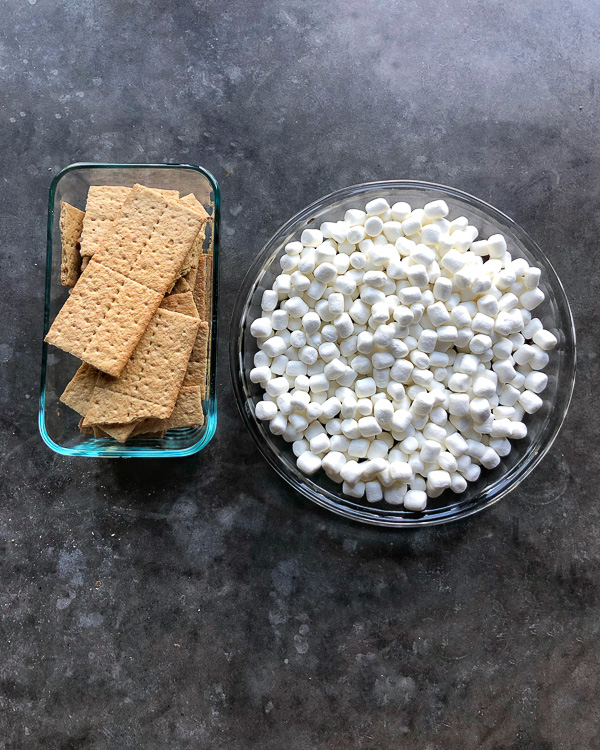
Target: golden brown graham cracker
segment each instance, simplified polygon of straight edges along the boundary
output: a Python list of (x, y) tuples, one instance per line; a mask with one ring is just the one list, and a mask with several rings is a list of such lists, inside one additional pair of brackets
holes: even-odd
[(204, 415), (202, 407), (202, 399), (200, 386), (185, 386), (180, 389), (175, 405), (171, 414), (168, 418), (164, 419), (151, 418), (142, 421), (132, 434), (143, 431), (149, 431), (153, 432), (157, 431), (189, 427), (196, 427), (204, 424)]
[(210, 256), (203, 254), (198, 259), (197, 275), (195, 281), (193, 289), (193, 293), (195, 305), (201, 320), (208, 320), (208, 313), (209, 307), (207, 304), (207, 263)]
[(188, 206), (197, 212), (206, 222), (210, 220), (210, 215), (207, 213), (202, 204), (195, 196), (192, 192), (181, 198), (180, 197), (180, 202)]
[(97, 369), (86, 363), (82, 363), (72, 379), (66, 387), (63, 393), (60, 397), (60, 401), (74, 410), (82, 416), (86, 414), (96, 383), (99, 374)]
[(162, 294), (147, 288), (104, 266), (94, 258), (87, 267), (58, 314), (49, 331), (45, 340), (74, 355), (104, 372), (116, 376), (121, 372), (162, 300)]
[(205, 222), (197, 236), (195, 242), (182, 267), (181, 271), (181, 275), (185, 277), (193, 288), (198, 263), (198, 259), (202, 251), (205, 235), (206, 224), (211, 220), (209, 215), (201, 204), (192, 193), (180, 198), (180, 203), (186, 205), (197, 213)]
[(172, 286), (199, 232), (205, 224), (204, 219), (188, 207), (153, 190), (136, 184), (126, 199), (121, 213), (115, 221), (113, 230), (95, 254), (95, 260), (137, 282), (164, 295)]
[(190, 293), (192, 289), (188, 282), (185, 278), (181, 277), (175, 282), (174, 286), (168, 295), (174, 295), (190, 291)]
[(120, 377), (114, 378), (100, 373), (84, 422), (86, 424), (128, 424), (147, 417), (167, 418), (173, 410), (197, 333), (199, 321), (185, 315), (160, 308), (155, 314)]
[(183, 386), (180, 390), (175, 406), (172, 413), (166, 422), (166, 428), (170, 429), (200, 426), (204, 424), (204, 415), (202, 407), (202, 396), (200, 386)]
[(201, 389), (202, 398), (206, 398), (206, 375), (208, 367), (208, 351), (209, 325), (206, 321), (202, 321), (199, 327), (195, 343), (191, 353), (185, 377), (183, 382), (183, 386), (199, 386)]
[(136, 185), (129, 193), (109, 239), (96, 253), (51, 327), (46, 339), (110, 375), (119, 375), (167, 290), (172, 284), (204, 221), (198, 214), (173, 199), (166, 198), (156, 191)]
[(94, 428), (92, 427), (84, 427), (83, 424), (83, 416), (79, 421), (78, 425), (79, 429), (82, 434), (92, 435), (96, 437)]
[(177, 294), (172, 294), (164, 298), (160, 305), (161, 309), (165, 309), (198, 319), (199, 317), (195, 306), (192, 291), (188, 291)]
[[(108, 234), (112, 231), (114, 221), (120, 212), (126, 199), (131, 191), (131, 187), (121, 186), (89, 186), (86, 207), (86, 216), (83, 223), (83, 229), (81, 243), (81, 255), (85, 257), (91, 257), (104, 242)], [(179, 192), (175, 190), (158, 190), (161, 194), (175, 199), (179, 197)]]
[(61, 285), (71, 287), (75, 286), (81, 272), (81, 266), (82, 260), (80, 252), (80, 245), (83, 222), (85, 213), (66, 202), (61, 202), (61, 207), (59, 223), (61, 238), (62, 251), (61, 274)]

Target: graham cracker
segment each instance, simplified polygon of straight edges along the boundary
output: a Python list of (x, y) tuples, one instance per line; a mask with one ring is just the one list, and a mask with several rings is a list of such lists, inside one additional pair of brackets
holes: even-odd
[[(202, 399), (200, 386), (183, 386), (180, 390), (175, 405), (171, 414), (168, 418), (164, 419), (151, 418), (143, 421), (137, 429), (144, 432), (149, 431), (154, 432), (156, 431), (200, 426), (204, 424), (204, 415), (202, 407)], [(135, 430), (133, 435), (137, 434)]]
[(196, 262), (190, 269), (186, 275), (183, 278), (188, 284), (193, 291), (195, 284), (198, 272), (198, 262)]
[(92, 427), (84, 427), (83, 424), (83, 416), (79, 421), (78, 425), (79, 429), (82, 434), (92, 435), (96, 437), (94, 428)]
[(133, 423), (124, 425), (118, 424), (103, 424), (102, 427), (95, 425), (93, 427), (95, 437), (104, 437), (108, 436), (113, 438), (122, 443), (124, 443), (132, 434), (135, 428), (141, 422), (131, 422)]
[(203, 400), (206, 396), (206, 377), (208, 369), (208, 357), (209, 323), (203, 320), (200, 324), (192, 352), (190, 356), (186, 373), (183, 383), (183, 387), (198, 386), (201, 388), (201, 393)]
[(164, 298), (160, 306), (163, 309), (169, 310), (198, 319), (199, 317), (194, 303), (192, 291), (188, 291), (176, 294), (172, 294)]
[[(209, 215), (201, 204), (191, 192), (179, 200), (180, 203), (185, 205), (192, 209), (201, 217), (204, 222), (203, 226), (197, 236), (194, 244), (182, 266), (181, 271), (181, 276), (188, 276), (193, 270), (197, 268), (198, 258), (202, 251), (203, 245), (205, 238), (205, 228), (207, 223), (211, 220)], [(192, 280), (188, 282), (193, 287), (195, 276), (194, 272)]]
[[(121, 211), (122, 207), (132, 188), (124, 186), (89, 186), (86, 207), (86, 216), (83, 223), (83, 229), (81, 241), (81, 256), (91, 257), (104, 242), (113, 229), (114, 221)], [(175, 199), (179, 197), (179, 192), (175, 190), (158, 190), (161, 194)]]
[(190, 272), (195, 268), (197, 268), (198, 263), (198, 259), (202, 252), (203, 243), (205, 238), (205, 228), (202, 228), (197, 235), (193, 245), (180, 270), (180, 277), (187, 277)]
[(126, 199), (121, 213), (114, 222), (113, 230), (95, 254), (94, 259), (111, 269), (163, 295), (171, 288), (199, 232), (206, 222), (200, 215), (177, 200), (166, 198), (156, 191), (136, 184)]
[(85, 270), (52, 324), (45, 340), (74, 355), (104, 372), (117, 377), (126, 364), (163, 298), (161, 293), (148, 288), (101, 264), (94, 257)]
[(193, 289), (193, 293), (195, 305), (201, 320), (208, 320), (207, 289), (207, 267), (208, 255), (203, 254), (199, 257), (198, 262), (197, 273)]
[(200, 216), (204, 218), (205, 222), (210, 220), (210, 215), (206, 211), (203, 206), (201, 202), (197, 200), (193, 193), (190, 193), (180, 198), (180, 202), (188, 206), (197, 212)]
[(99, 374), (97, 369), (86, 363), (82, 363), (72, 379), (66, 387), (63, 393), (60, 397), (60, 401), (71, 408), (82, 416), (86, 414), (96, 383)]
[(74, 287), (81, 272), (81, 262), (80, 245), (83, 222), (86, 213), (63, 201), (61, 205), (59, 224), (61, 237), (62, 252), (61, 275), (61, 282), (62, 286)]
[(101, 373), (98, 378), (83, 425), (128, 424), (149, 417), (167, 418), (173, 410), (196, 337), (199, 321), (185, 315), (161, 308), (157, 310), (120, 377), (113, 378)]
[(200, 426), (204, 424), (204, 415), (202, 407), (202, 395), (200, 386), (183, 386), (180, 390), (175, 406), (171, 415), (166, 422), (166, 428), (170, 429)]
[(168, 295), (175, 295), (189, 291), (191, 292), (191, 287), (186, 279), (181, 277), (176, 281), (174, 286)]

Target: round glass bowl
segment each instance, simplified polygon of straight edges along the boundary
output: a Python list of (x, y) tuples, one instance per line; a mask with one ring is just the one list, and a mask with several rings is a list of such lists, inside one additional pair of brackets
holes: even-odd
[[(241, 287), (233, 317), (230, 340), (230, 362), (235, 396), (242, 416), (260, 451), (271, 466), (296, 490), (320, 506), (353, 520), (387, 527), (412, 527), (439, 524), (469, 516), (488, 507), (512, 491), (538, 464), (550, 448), (565, 418), (574, 386), (576, 358), (575, 332), (570, 308), (561, 283), (550, 263), (536, 244), (514, 221), (490, 205), (464, 192), (436, 184), (413, 181), (383, 181), (356, 185), (331, 193), (303, 209), (278, 230), (257, 256)], [(550, 354), (550, 363), (544, 371), (549, 376), (548, 386), (543, 393), (544, 405), (538, 412), (525, 418), (529, 433), (525, 439), (512, 441), (512, 451), (494, 471), (482, 470), (480, 478), (459, 495), (446, 491), (438, 498), (430, 499), (424, 512), (409, 512), (402, 507), (351, 499), (343, 495), (341, 485), (330, 480), (322, 470), (309, 478), (297, 468), (290, 444), (269, 431), (268, 423), (256, 420), (253, 405), (262, 398), (263, 390), (248, 379), (257, 345), (250, 331), (250, 323), (262, 314), (260, 305), (263, 292), (280, 272), (279, 259), (287, 243), (298, 238), (305, 227), (318, 227), (325, 221), (340, 221), (348, 208), (361, 208), (375, 196), (383, 196), (391, 204), (402, 200), (418, 208), (435, 199), (444, 199), (450, 208), (450, 220), (464, 214), (484, 238), (499, 232), (504, 235), (513, 258), (522, 257), (542, 270), (541, 287), (547, 299), (533, 312), (558, 339), (558, 345)]]

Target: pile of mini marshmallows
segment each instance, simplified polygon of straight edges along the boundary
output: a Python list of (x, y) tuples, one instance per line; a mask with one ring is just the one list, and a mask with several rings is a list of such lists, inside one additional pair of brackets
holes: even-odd
[(288, 243), (280, 260), (282, 272), (262, 297), (262, 317), (254, 320), (250, 329), (259, 346), (249, 378), (266, 391), (255, 407), (256, 418), (269, 421), (270, 431), (291, 444), (300, 470), (310, 476), (322, 468), (333, 481), (342, 482), (344, 495), (400, 505), (411, 511), (424, 511), (428, 497), (436, 497), (448, 488), (458, 494), (480, 477), (481, 468), (492, 469), (511, 451), (510, 439), (523, 439), (528, 431), (522, 419), (542, 407), (540, 395), (549, 380), (542, 371), (557, 340), (531, 312), (545, 299), (539, 287), (540, 270), (521, 258), (513, 259), (502, 234), (477, 241), (478, 231), (462, 216), (450, 221), (447, 203), (439, 199), (415, 210), (403, 201), (390, 206), (384, 198), (368, 201), (364, 210), (349, 209), (341, 222), (324, 222), (319, 229), (304, 229), (300, 240)]

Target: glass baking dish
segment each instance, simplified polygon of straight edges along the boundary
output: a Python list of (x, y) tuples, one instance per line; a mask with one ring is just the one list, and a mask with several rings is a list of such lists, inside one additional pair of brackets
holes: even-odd
[(201, 427), (169, 430), (163, 438), (131, 438), (124, 445), (111, 438), (97, 439), (80, 433), (78, 426), (80, 416), (58, 400), (79, 366), (79, 360), (58, 348), (43, 343), (39, 408), (39, 430), (44, 441), (52, 450), (63, 455), (98, 457), (176, 457), (194, 454), (206, 446), (214, 434), (217, 422), (216, 373), (220, 193), (217, 181), (207, 170), (195, 165), (163, 164), (136, 165), (132, 164), (77, 163), (64, 168), (53, 179), (49, 192), (47, 238), (44, 324), (44, 337), (68, 295), (69, 289), (60, 283), (61, 245), (59, 222), (61, 200), (84, 210), (89, 185), (119, 185), (132, 186), (137, 183), (150, 187), (179, 190), (181, 196), (192, 192), (203, 205), (212, 218), (207, 228), (204, 250), (212, 260), (208, 265), (208, 291), (212, 302), (211, 333), (209, 340), (209, 380), (207, 397), (203, 403), (205, 422)]
[[(267, 461), (290, 486), (318, 505), (345, 517), (368, 524), (399, 528), (428, 526), (464, 518), (492, 505), (512, 491), (528, 476), (550, 449), (566, 416), (574, 386), (576, 365), (576, 336), (569, 304), (561, 283), (549, 261), (535, 242), (510, 218), (485, 202), (457, 189), (426, 182), (390, 180), (356, 185), (339, 190), (316, 201), (298, 213), (282, 226), (257, 255), (240, 288), (231, 326), (230, 345), (230, 364), (235, 396), (239, 410), (258, 448)], [(390, 204), (403, 200), (416, 207), (437, 199), (444, 199), (450, 208), (450, 219), (465, 214), (484, 238), (499, 232), (506, 236), (514, 257), (524, 257), (530, 264), (542, 268), (541, 286), (547, 298), (535, 312), (546, 328), (558, 337), (558, 345), (550, 354), (550, 365), (544, 370), (549, 377), (548, 387), (543, 393), (544, 405), (538, 412), (525, 418), (529, 431), (526, 439), (512, 442), (512, 450), (493, 471), (482, 471), (479, 481), (469, 484), (465, 492), (457, 496), (449, 490), (429, 502), (425, 512), (416, 512), (383, 503), (370, 504), (365, 500), (354, 500), (343, 494), (341, 485), (333, 482), (320, 471), (313, 476), (306, 476), (298, 468), (290, 445), (271, 433), (267, 422), (258, 420), (255, 415), (255, 403), (262, 398), (262, 389), (250, 381), (249, 375), (257, 345), (250, 331), (250, 323), (261, 314), (261, 296), (280, 272), (279, 260), (288, 241), (299, 239), (303, 228), (341, 219), (348, 208), (364, 208), (365, 203), (377, 196), (385, 197)]]

